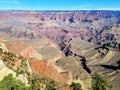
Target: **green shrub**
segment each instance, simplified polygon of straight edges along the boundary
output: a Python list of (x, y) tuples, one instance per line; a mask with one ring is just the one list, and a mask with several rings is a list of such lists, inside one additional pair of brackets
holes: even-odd
[(80, 83), (76, 83), (72, 82), (71, 86), (70, 84), (71, 90), (82, 90), (81, 85)]
[(95, 73), (93, 77), (93, 81), (92, 90), (107, 90), (107, 88), (112, 88), (112, 86), (108, 81), (106, 76), (103, 76), (97, 73)]
[(56, 90), (55, 86), (54, 81), (50, 81), (52, 82), (47, 83), (46, 88), (46, 90)]
[(25, 85), (25, 84), (21, 82), (21, 81), (14, 78), (13, 78), (12, 74), (8, 74), (10, 75), (4, 77), (2, 81), (0, 81), (0, 90), (28, 90), (28, 89)]

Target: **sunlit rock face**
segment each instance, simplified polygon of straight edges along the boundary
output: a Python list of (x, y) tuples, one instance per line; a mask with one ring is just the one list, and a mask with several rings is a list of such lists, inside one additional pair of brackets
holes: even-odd
[[(82, 86), (83, 90), (88, 90), (91, 88), (92, 80), (92, 75), (96, 72), (103, 74), (109, 74), (109, 78), (114, 87), (113, 90), (119, 90), (119, 86), (120, 82), (119, 77), (119, 71), (120, 63), (119, 65), (120, 55), (120, 11), (0, 11), (0, 47), (4, 51), (13, 53), (17, 57), (21, 58), (25, 58), (27, 63), (26, 65), (28, 70), (27, 70), (41, 78), (46, 78), (51, 79), (58, 83), (61, 87), (61, 90), (69, 90), (71, 82), (79, 82)], [(19, 60), (15, 59), (15, 66), (11, 69), (15, 70), (21, 65)], [(6, 67), (4, 63), (0, 62), (1, 65), (0, 68)], [(0, 70), (3, 74), (5, 73)], [(13, 71), (10, 72), (14, 73)]]
[[(42, 11), (44, 12), (38, 11), (10, 11), (6, 12), (2, 11), (0, 13), (0, 32), (8, 34), (12, 37), (23, 38), (36, 39), (45, 37), (53, 40), (58, 43), (60, 43), (61, 40), (65, 39), (69, 39), (75, 37), (91, 42), (96, 43), (100, 42), (100, 41), (108, 39), (107, 37), (109, 37), (109, 39), (113, 39), (116, 35), (112, 34), (108, 34), (108, 33), (104, 31), (111, 31), (112, 26), (120, 21), (120, 15), (119, 17), (120, 12), (118, 11), (55, 11)], [(119, 39), (118, 37), (117, 39)], [(104, 32), (106, 33), (103, 33)]]
[(51, 60), (39, 61), (34, 59), (30, 59), (29, 61), (31, 65), (31, 67), (34, 73), (35, 71), (37, 75), (38, 74), (40, 77), (45, 78), (49, 78), (55, 80), (55, 81), (60, 83), (61, 85), (68, 84), (66, 83), (70, 84), (71, 84), (71, 83), (73, 80), (74, 79), (70, 76), (72, 75), (67, 72), (59, 72), (59, 69), (57, 69)]

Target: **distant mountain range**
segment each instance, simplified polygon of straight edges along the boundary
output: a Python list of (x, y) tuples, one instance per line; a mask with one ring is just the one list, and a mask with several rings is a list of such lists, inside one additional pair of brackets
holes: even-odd
[[(60, 90), (70, 90), (70, 85), (71, 87), (72, 82), (79, 82), (83, 90), (89, 90), (91, 87), (94, 73), (98, 72), (99, 73), (104, 75), (108, 75), (108, 81), (112, 84), (113, 88), (109, 90), (119, 90), (120, 78), (120, 38), (120, 11), (98, 10), (90, 10), (84, 11), (80, 10), (70, 11), (30, 11), (14, 10), (8, 11), (0, 10), (0, 47), (3, 51), (0, 54), (0, 60), (1, 58), (0, 64), (2, 65), (0, 68), (0, 81), (5, 76), (11, 73), (15, 77), (28, 85), (29, 85), (31, 78), (28, 76), (36, 75), (36, 77), (42, 79), (42, 82), (38, 81), (40, 85), (44, 86), (44, 90), (46, 89), (48, 84), (44, 80), (50, 82), (52, 79), (55, 83), (56, 87), (60, 87)], [(21, 78), (25, 78), (25, 81), (18, 77), (22, 74)], [(4, 67), (7, 73), (4, 73)], [(14, 75), (18, 74), (18, 76)]]

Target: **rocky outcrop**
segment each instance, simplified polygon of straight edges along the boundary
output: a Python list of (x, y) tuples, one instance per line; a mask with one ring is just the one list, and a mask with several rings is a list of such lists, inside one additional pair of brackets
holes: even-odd
[(0, 48), (4, 51), (8, 51), (8, 50), (5, 44), (1, 42), (0, 43)]
[(5, 43), (5, 44), (7, 48), (9, 51), (9, 52), (19, 55), (17, 56), (21, 56), (27, 58), (36, 58), (40, 60), (42, 60), (43, 59), (41, 55), (37, 53), (35, 49), (31, 46), (26, 46), (28, 45), (23, 44), (23, 42), (15, 41), (8, 41), (6, 42)]
[(30, 59), (29, 61), (32, 69), (35, 73), (39, 75), (39, 77), (44, 78), (48, 78), (53, 80), (59, 83), (60, 85), (71, 84), (72, 80), (73, 81), (71, 76), (70, 73), (66, 72), (59, 72), (59, 70), (57, 70), (53, 64), (54, 63), (50, 60), (47, 60), (39, 61), (35, 59)]
[(43, 57), (40, 53), (39, 55), (32, 46), (30, 46), (24, 49), (20, 52), (19, 51), (18, 55), (26, 58), (35, 58), (41, 60), (43, 59)]
[(0, 60), (0, 82), (4, 77), (5, 76), (6, 76), (10, 74), (14, 75), (12, 76), (15, 77), (19, 80), (20, 80), (28, 86), (28, 82), (27, 77), (26, 78), (23, 74), (19, 74), (17, 77), (16, 72), (14, 72), (14, 71), (10, 69), (5, 66), (2, 60)]
[(16, 41), (8, 41), (6, 42), (5, 43), (5, 44), (8, 50), (13, 53), (16, 54), (17, 54), (22, 51), (22, 50), (26, 48), (26, 47), (22, 42)]
[(82, 88), (84, 88), (84, 90), (89, 90), (87, 89), (91, 87), (91, 76), (86, 72), (88, 71), (84, 70), (80, 61), (79, 58), (71, 56), (68, 56), (68, 57), (60, 59), (61, 60), (58, 60), (56, 64), (64, 70), (67, 71), (71, 72), (72, 76), (72, 77), (74, 80), (74, 82), (78, 82), (82, 84)]

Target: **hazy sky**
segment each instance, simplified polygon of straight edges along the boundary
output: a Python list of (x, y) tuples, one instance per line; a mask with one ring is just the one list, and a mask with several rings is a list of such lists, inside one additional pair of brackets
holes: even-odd
[(120, 0), (0, 0), (0, 9), (3, 10), (84, 10), (88, 9), (86, 10), (92, 10), (90, 9), (94, 10), (96, 9), (103, 10), (120, 10)]

